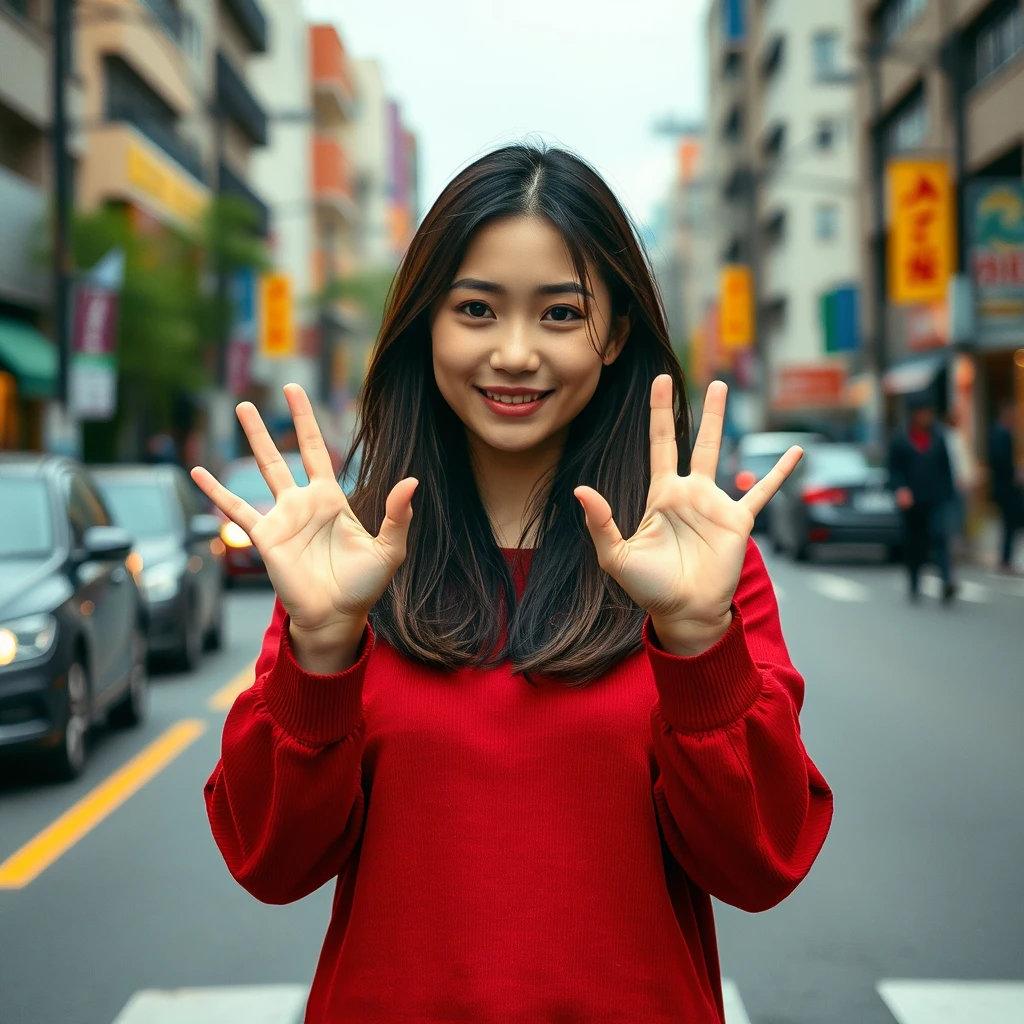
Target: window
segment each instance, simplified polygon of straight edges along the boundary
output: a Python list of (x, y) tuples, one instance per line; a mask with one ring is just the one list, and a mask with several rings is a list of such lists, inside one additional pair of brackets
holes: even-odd
[(85, 533), (89, 528), (99, 525), (111, 525), (102, 504), (84, 479), (79, 474), (72, 474), (67, 477), (65, 488), (68, 518), (72, 529), (73, 541), (76, 547), (82, 545)]
[(785, 53), (785, 37), (777, 34), (766, 46), (762, 60), (761, 71), (764, 78), (768, 79), (772, 77), (779, 71), (783, 64)]
[(823, 203), (816, 206), (814, 213), (814, 230), (815, 238), (819, 241), (832, 241), (838, 237), (839, 229), (839, 214), (838, 205), (831, 203)]
[(783, 244), (786, 236), (787, 215), (786, 210), (780, 208), (771, 213), (764, 222), (763, 231), (764, 241), (767, 247), (774, 248)]
[(872, 19), (875, 36), (880, 41), (886, 43), (892, 42), (906, 30), (926, 8), (928, 0), (886, 0), (880, 6)]
[(111, 477), (101, 482), (101, 489), (117, 523), (138, 537), (153, 537), (169, 535), (180, 531), (182, 527), (181, 518), (163, 484), (150, 479), (127, 480)]
[(1019, 0), (1003, 0), (990, 6), (972, 27), (965, 34), (964, 39), (971, 84), (976, 85), (984, 81), (1016, 57), (1024, 48), (1024, 13)]
[(731, 108), (723, 127), (723, 135), (726, 140), (733, 141), (737, 141), (741, 136), (743, 125), (743, 109), (738, 103)]
[(5, 477), (0, 485), (6, 499), (0, 504), (0, 558), (36, 558), (47, 557), (52, 550), (53, 542), (50, 503), (46, 485), (42, 480), (31, 478)]
[(839, 41), (839, 33), (833, 30), (816, 32), (811, 39), (812, 53), (812, 66), (815, 80), (820, 81), (834, 77), (838, 71)]
[(829, 118), (822, 118), (816, 122), (814, 140), (815, 148), (822, 152), (832, 150), (835, 146), (837, 134), (837, 127), (835, 121)]
[(734, 80), (741, 77), (743, 69), (743, 52), (736, 50), (731, 50), (725, 53), (723, 60), (723, 77), (729, 80)]
[(895, 154), (919, 148), (924, 142), (928, 134), (930, 122), (926, 96), (923, 82), (919, 82), (897, 106), (887, 118), (883, 128), (883, 146), (887, 154)]
[(762, 143), (762, 151), (767, 160), (776, 160), (784, 150), (786, 138), (786, 124), (777, 121), (770, 125), (764, 136)]

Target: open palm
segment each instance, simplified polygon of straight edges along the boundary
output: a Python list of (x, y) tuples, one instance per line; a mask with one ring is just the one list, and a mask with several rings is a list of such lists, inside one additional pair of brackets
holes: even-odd
[(418, 483), (410, 477), (397, 483), (388, 496), (384, 521), (376, 538), (365, 530), (352, 511), (333, 470), (332, 464), (308, 398), (302, 388), (292, 383), (284, 387), (309, 484), (299, 487), (252, 403), (241, 403), (236, 411), (263, 476), (275, 498), (275, 506), (263, 516), (199, 466), (192, 470), (193, 479), (216, 506), (247, 533), (262, 557), (274, 588), (296, 627), (313, 634), (340, 624), (363, 620), (405, 558), (408, 529), (412, 517), (411, 498)]
[(740, 499), (735, 501), (715, 484), (721, 442), (727, 387), (717, 380), (708, 387), (700, 429), (693, 450), (690, 475), (679, 476), (671, 376), (661, 375), (654, 380), (651, 393), (651, 477), (645, 513), (637, 531), (627, 540), (621, 536), (607, 501), (591, 487), (578, 487), (575, 492), (583, 507), (601, 565), (652, 618), (659, 633), (670, 631), (675, 638), (693, 637), (694, 643), (728, 624), (730, 608), (743, 565), (747, 544), (756, 516), (783, 483), (802, 456), (800, 447), (789, 448), (773, 469)]

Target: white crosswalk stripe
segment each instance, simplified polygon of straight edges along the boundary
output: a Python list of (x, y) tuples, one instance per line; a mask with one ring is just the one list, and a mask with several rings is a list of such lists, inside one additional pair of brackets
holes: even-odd
[(809, 575), (807, 580), (809, 588), (820, 595), (833, 600), (849, 602), (867, 602), (871, 596), (870, 588), (859, 582), (841, 575), (821, 572), (817, 572)]
[[(300, 1024), (308, 991), (305, 985), (260, 985), (140, 991), (136, 993), (112, 1024)], [(1022, 1024), (1024, 1020), (1024, 982), (991, 981), (907, 980), (890, 979), (878, 982), (876, 990), (898, 1024)], [(752, 1024), (736, 982), (727, 978), (722, 982), (726, 1024)]]
[(1024, 1020), (1024, 982), (887, 980), (879, 983), (876, 989), (899, 1024), (1021, 1024)]

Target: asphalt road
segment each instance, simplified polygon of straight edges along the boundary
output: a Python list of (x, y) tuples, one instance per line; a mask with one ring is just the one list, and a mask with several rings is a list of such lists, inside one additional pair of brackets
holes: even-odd
[[(804, 741), (836, 792), (836, 816), (830, 839), (807, 881), (780, 907), (757, 916), (718, 906), (719, 937), (732, 1024), (1021, 1024), (1024, 1020), (1024, 912), (1021, 884), (1024, 845), (1024, 583), (967, 571), (962, 600), (948, 609), (929, 599), (908, 607), (897, 569), (840, 559), (797, 566), (769, 556), (789, 646), (809, 685), (802, 721)], [(190, 676), (160, 675), (154, 679), (152, 716), (142, 730), (100, 734), (86, 776), (73, 785), (44, 785), (25, 779), (0, 782), (0, 878), (4, 863), (84, 798), (93, 809), (106, 798), (108, 813), (26, 885), (0, 889), (0, 1024), (296, 1024), (330, 910), (330, 886), (292, 907), (265, 907), (231, 881), (209, 835), (200, 791), (217, 758), (222, 711), (208, 702), (252, 663), (270, 610), (271, 594), (258, 590), (230, 596), (227, 647)], [(140, 785), (136, 757), (161, 739), (176, 746)], [(121, 803), (126, 763), (139, 789)]]

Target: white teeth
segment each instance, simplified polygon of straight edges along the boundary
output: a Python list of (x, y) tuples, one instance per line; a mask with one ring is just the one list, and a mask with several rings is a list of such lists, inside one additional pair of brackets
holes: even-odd
[(488, 391), (484, 391), (485, 395), (492, 400), (500, 402), (504, 404), (522, 404), (526, 402), (536, 401), (543, 397), (543, 393), (538, 393), (527, 395), (512, 396), (506, 395), (501, 395)]

